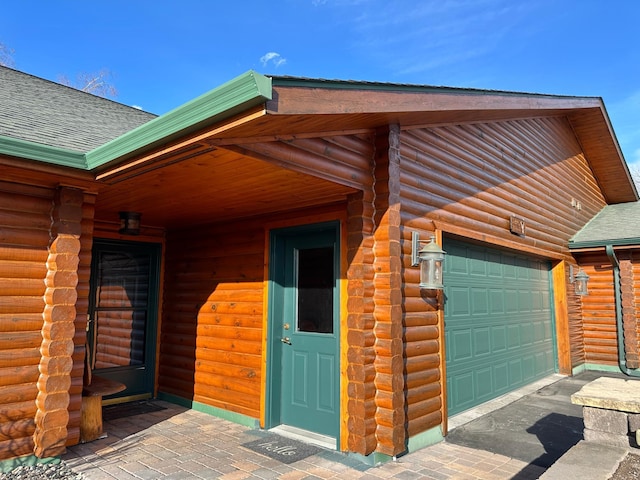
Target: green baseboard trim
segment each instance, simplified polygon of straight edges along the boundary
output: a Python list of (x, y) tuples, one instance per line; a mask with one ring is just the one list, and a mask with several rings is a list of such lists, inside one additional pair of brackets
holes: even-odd
[(377, 466), (388, 462), (394, 459), (393, 457), (388, 455), (377, 452), (374, 452), (368, 455), (364, 455), (356, 453), (350, 452), (345, 452), (348, 457), (356, 460), (366, 465), (371, 466)]
[[(413, 436), (409, 438), (407, 446), (407, 451), (402, 453), (402, 455), (416, 451), (441, 442), (445, 439), (440, 425), (429, 430)], [(364, 455), (351, 452), (344, 452), (350, 457), (370, 466), (375, 466), (394, 460), (394, 457), (382, 453), (374, 452), (368, 455)]]
[(11, 471), (15, 468), (21, 466), (32, 466), (38, 464), (48, 464), (50, 463), (57, 464), (61, 462), (60, 458), (58, 457), (39, 458), (33, 455), (29, 455), (6, 460), (0, 461), (0, 473), (7, 473)]
[(254, 429), (259, 427), (259, 420), (245, 415), (215, 407), (183, 398), (178, 396), (162, 392), (158, 392), (158, 399), (204, 413), (236, 423)]
[(586, 372), (586, 368), (584, 364), (582, 364), (572, 368), (572, 375), (576, 375), (584, 372), (585, 370)]
[(597, 371), (615, 373), (622, 373), (618, 366), (598, 364), (585, 363), (577, 367), (574, 367), (572, 371), (573, 374), (581, 373), (585, 371)]
[(409, 438), (408, 445), (407, 445), (409, 454), (410, 453), (426, 447), (439, 443), (444, 440), (444, 435), (443, 437), (441, 426), (437, 426), (429, 430), (420, 433)]

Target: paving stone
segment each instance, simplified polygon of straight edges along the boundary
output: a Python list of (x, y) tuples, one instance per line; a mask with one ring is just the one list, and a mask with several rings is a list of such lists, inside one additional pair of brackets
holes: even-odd
[(578, 443), (557, 462), (540, 477), (541, 480), (564, 480), (576, 478), (583, 480), (590, 480), (609, 479), (613, 474), (620, 463), (627, 453), (627, 449), (622, 447), (606, 446), (583, 441)]
[(620, 435), (626, 435), (629, 430), (629, 424), (626, 412), (610, 410), (585, 406), (583, 409), (583, 414), (584, 426), (589, 429), (599, 431)]
[(570, 396), (572, 403), (586, 406), (637, 413), (640, 413), (640, 381), (636, 380), (627, 380), (620, 378), (601, 377), (586, 384), (577, 392)]
[(629, 415), (628, 413), (629, 431), (631, 432), (635, 432), (639, 430), (640, 430), (640, 414), (638, 414), (630, 413)]
[(630, 443), (628, 435), (618, 435), (600, 431), (585, 428), (583, 433), (585, 441), (601, 445), (607, 445), (617, 447), (626, 448), (630, 447)]

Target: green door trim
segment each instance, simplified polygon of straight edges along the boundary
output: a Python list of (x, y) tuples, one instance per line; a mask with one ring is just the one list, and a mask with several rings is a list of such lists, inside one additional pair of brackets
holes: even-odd
[[(282, 358), (280, 345), (281, 341), (281, 320), (284, 316), (284, 304), (280, 299), (284, 298), (283, 286), (285, 273), (283, 268), (285, 255), (285, 244), (287, 238), (308, 234), (332, 232), (335, 240), (336, 249), (334, 258), (335, 266), (336, 284), (334, 288), (334, 312), (336, 329), (334, 333), (336, 337), (336, 356), (340, 359), (340, 296), (339, 280), (340, 276), (340, 223), (336, 221), (315, 224), (275, 229), (270, 231), (268, 289), (266, 360), (267, 364), (266, 373), (265, 428), (269, 429), (280, 425), (281, 421), (280, 407), (282, 403), (281, 392), (281, 372)], [(339, 399), (340, 379), (336, 378)], [(339, 430), (340, 419), (337, 420)], [(339, 367), (336, 372), (341, 372)]]
[[(144, 353), (144, 368), (146, 372), (142, 384), (138, 384), (133, 387), (128, 385), (126, 390), (117, 394), (104, 398), (111, 399), (118, 399), (149, 398), (153, 397), (155, 384), (155, 370), (158, 326), (161, 255), (162, 245), (157, 243), (94, 238), (91, 268), (89, 304), (89, 323), (87, 329), (88, 339), (92, 338), (95, 325), (95, 317), (96, 301), (95, 294), (98, 280), (97, 275), (98, 270), (97, 265), (99, 258), (95, 253), (101, 250), (106, 252), (110, 249), (118, 251), (148, 254), (150, 259), (149, 266), (148, 304), (148, 318), (146, 323)], [(114, 367), (99, 370), (99, 375), (118, 381), (122, 381), (122, 375), (127, 376), (131, 375), (142, 367), (136, 365), (128, 367)], [(91, 348), (96, 347), (89, 341)]]

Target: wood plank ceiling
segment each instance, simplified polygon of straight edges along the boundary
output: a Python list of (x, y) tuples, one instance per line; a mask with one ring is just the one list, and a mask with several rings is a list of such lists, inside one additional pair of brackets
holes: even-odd
[(119, 211), (128, 210), (142, 212), (144, 225), (168, 228), (174, 228), (228, 220), (305, 207), (342, 201), (355, 189), (291, 170), (222, 148), (216, 147), (186, 158), (179, 155), (164, 160), (160, 168), (151, 168), (115, 178), (101, 189), (96, 202), (96, 219), (117, 223)]

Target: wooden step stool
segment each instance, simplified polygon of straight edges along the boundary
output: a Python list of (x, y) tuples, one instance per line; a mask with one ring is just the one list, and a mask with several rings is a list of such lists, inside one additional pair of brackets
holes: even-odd
[(80, 430), (80, 443), (89, 442), (97, 439), (101, 437), (103, 433), (102, 404), (102, 396), (111, 395), (122, 391), (126, 388), (125, 384), (102, 377), (93, 375), (89, 385), (84, 386), (82, 394), (82, 404)]

